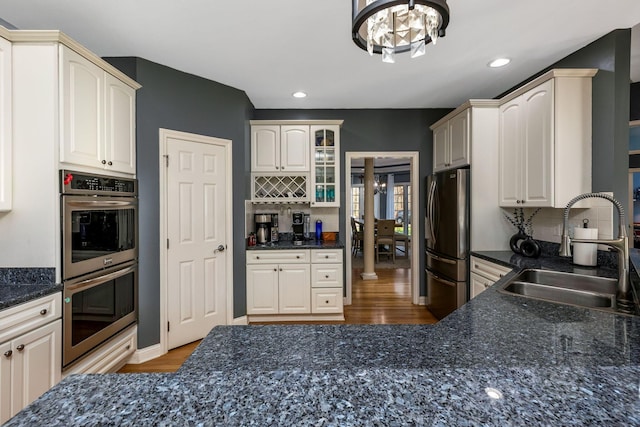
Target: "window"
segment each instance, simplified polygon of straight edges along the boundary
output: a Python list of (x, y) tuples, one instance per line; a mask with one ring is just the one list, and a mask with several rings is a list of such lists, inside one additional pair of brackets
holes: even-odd
[(352, 186), (351, 203), (351, 216), (357, 219), (361, 218), (361, 196), (363, 188), (362, 186)]
[(410, 235), (411, 231), (410, 223), (411, 219), (411, 185), (407, 183), (408, 184), (395, 184), (394, 186), (393, 201), (394, 217), (398, 223), (402, 223), (402, 227), (397, 227), (396, 230)]

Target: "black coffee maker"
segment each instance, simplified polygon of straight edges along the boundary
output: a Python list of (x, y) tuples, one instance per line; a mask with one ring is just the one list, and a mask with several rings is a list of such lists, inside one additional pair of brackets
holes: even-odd
[(294, 236), (293, 237), (294, 242), (298, 241), (302, 242), (304, 238), (304, 212), (294, 212), (292, 215), (292, 224)]

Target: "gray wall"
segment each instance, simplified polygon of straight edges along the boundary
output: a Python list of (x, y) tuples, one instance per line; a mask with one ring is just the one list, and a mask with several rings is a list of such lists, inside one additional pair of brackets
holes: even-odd
[[(340, 119), (344, 121), (341, 131), (341, 175), (343, 183), (345, 178), (344, 153), (363, 151), (375, 152), (402, 151), (419, 151), (419, 157), (420, 197), (419, 212), (424, 212), (425, 206), (424, 190), (425, 178), (432, 170), (432, 132), (428, 127), (452, 110), (450, 109), (363, 109), (301, 110), (256, 110), (253, 118), (261, 120), (296, 119)], [(339, 213), (340, 236), (343, 241), (350, 233), (344, 228), (346, 209), (340, 208)], [(421, 226), (419, 238), (420, 246), (420, 265), (424, 264), (424, 231)], [(424, 278), (421, 274), (420, 295), (426, 295)], [(343, 191), (340, 197), (341, 206), (346, 206), (346, 196)]]
[(234, 254), (234, 317), (246, 314), (244, 215), (244, 198), (248, 194), (249, 170), (249, 120), (253, 112), (253, 106), (243, 91), (138, 58), (104, 58), (144, 86), (137, 93), (137, 170), (140, 192), (140, 236), (139, 331), (138, 335), (140, 348), (156, 344), (160, 341), (159, 275), (160, 271), (159, 212), (159, 127), (232, 140), (233, 170), (232, 174), (234, 222), (233, 236)]

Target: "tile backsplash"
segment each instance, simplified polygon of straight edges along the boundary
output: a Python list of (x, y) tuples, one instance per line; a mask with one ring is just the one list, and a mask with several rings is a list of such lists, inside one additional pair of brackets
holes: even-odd
[[(569, 234), (573, 237), (575, 227), (583, 227), (583, 219), (589, 219), (588, 228), (598, 228), (598, 239), (613, 239), (613, 215), (617, 212), (612, 204), (608, 200), (597, 198), (588, 199), (590, 208), (572, 207), (569, 213)], [(537, 240), (541, 240), (549, 242), (560, 243), (562, 229), (564, 208), (542, 208), (534, 217), (532, 221), (533, 231), (533, 238)], [(525, 219), (529, 217), (535, 210), (535, 208), (525, 208), (524, 213)], [(502, 209), (508, 214), (512, 214), (514, 209)], [(599, 250), (608, 250), (608, 247), (600, 245)]]
[(261, 213), (278, 213), (278, 227), (280, 233), (292, 232), (292, 212), (302, 212), (306, 214), (310, 214), (311, 226), (310, 232), (315, 233), (315, 223), (319, 218), (323, 223), (323, 232), (335, 232), (339, 231), (339, 215), (338, 217), (339, 208), (312, 208), (307, 204), (254, 204), (250, 201), (245, 201), (245, 236), (251, 232), (255, 231), (254, 214)]

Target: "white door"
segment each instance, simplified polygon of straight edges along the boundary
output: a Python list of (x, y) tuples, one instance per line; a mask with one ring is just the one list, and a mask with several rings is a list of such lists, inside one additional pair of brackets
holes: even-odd
[(281, 264), (279, 267), (279, 314), (305, 314), (311, 312), (310, 306), (311, 302), (310, 264)]
[(278, 270), (279, 266), (276, 264), (268, 264), (264, 265), (246, 265), (247, 289), (247, 314), (278, 314), (278, 301), (279, 289)]
[(185, 137), (171, 136), (166, 139), (168, 160), (167, 173), (167, 234), (168, 238), (167, 263), (167, 311), (168, 327), (167, 340), (169, 349), (204, 338), (214, 325), (226, 324), (226, 260), (227, 254), (226, 249), (227, 237), (231, 237), (231, 230), (226, 230), (226, 207), (227, 193), (226, 148), (222, 145), (209, 144), (191, 140)]
[(134, 174), (136, 165), (135, 154), (135, 90), (111, 75), (105, 73), (105, 89), (106, 114), (105, 133), (107, 169), (127, 173)]
[(251, 172), (269, 172), (280, 171), (280, 126), (274, 125), (264, 125), (262, 126), (252, 126), (251, 131)]
[(450, 153), (449, 166), (453, 168), (464, 166), (469, 164), (469, 136), (470, 132), (469, 125), (469, 118), (470, 110), (468, 109), (452, 118), (449, 122), (450, 141), (451, 145), (449, 153)]
[(520, 206), (520, 201), (522, 196), (520, 184), (522, 174), (521, 167), (522, 163), (520, 155), (520, 148), (522, 145), (523, 131), (521, 98), (517, 98), (500, 107), (499, 152), (499, 198), (500, 206)]

